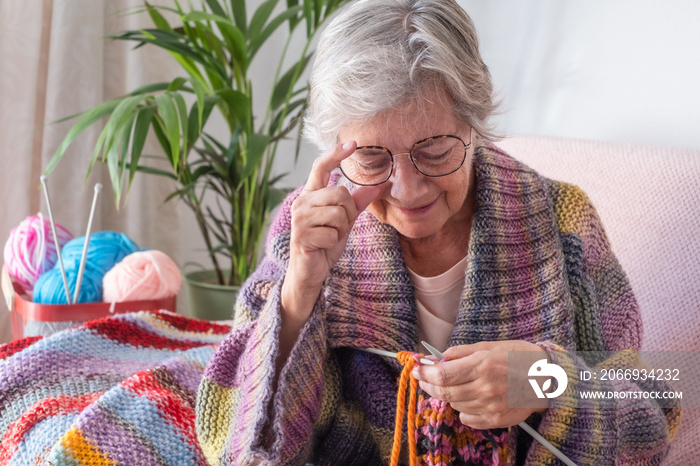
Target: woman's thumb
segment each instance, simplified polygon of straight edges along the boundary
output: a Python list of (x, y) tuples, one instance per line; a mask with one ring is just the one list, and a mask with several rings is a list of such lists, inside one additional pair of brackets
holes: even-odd
[(352, 192), (352, 196), (356, 207), (358, 212), (361, 212), (367, 208), (367, 206), (377, 199), (382, 189), (378, 186), (359, 186)]

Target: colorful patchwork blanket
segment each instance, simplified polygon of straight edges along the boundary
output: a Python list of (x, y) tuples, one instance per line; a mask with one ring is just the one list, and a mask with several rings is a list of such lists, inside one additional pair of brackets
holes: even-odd
[(216, 347), (231, 329), (226, 325), (190, 319), (165, 311), (126, 314), (92, 321), (45, 338), (31, 337), (0, 346), (0, 465), (159, 465), (204, 465), (208, 464), (195, 438), (195, 398), (203, 372)]

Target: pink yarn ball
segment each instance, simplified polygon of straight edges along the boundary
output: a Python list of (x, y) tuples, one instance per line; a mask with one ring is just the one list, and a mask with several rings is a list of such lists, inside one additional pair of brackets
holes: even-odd
[(117, 302), (143, 300), (160, 299), (176, 295), (181, 285), (181, 274), (179, 268), (165, 253), (155, 250), (149, 250), (135, 252), (128, 255), (107, 272), (103, 279), (103, 302)]
[[(57, 261), (57, 255), (50, 221), (40, 213), (34, 216), (27, 217), (16, 227), (12, 230), (4, 248), (4, 259), (9, 275), (17, 282), (23, 286), (26, 291), (31, 292), (35, 283), (40, 275), (52, 269)], [(62, 226), (56, 223), (56, 231), (60, 249), (73, 238), (72, 234)]]

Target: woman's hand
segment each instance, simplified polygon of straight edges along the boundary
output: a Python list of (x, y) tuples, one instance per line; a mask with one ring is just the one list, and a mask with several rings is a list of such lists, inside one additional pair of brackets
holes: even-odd
[(511, 383), (515, 383), (516, 387), (511, 387), (511, 394), (517, 393), (520, 398), (516, 400), (511, 399), (511, 405), (528, 406), (527, 408), (509, 408), (508, 389), (508, 351), (522, 352), (533, 351), (533, 360), (547, 358), (547, 353), (542, 348), (525, 341), (498, 341), (451, 347), (443, 353), (447, 360), (433, 366), (423, 365), (415, 368), (413, 372), (415, 378), (420, 381), (420, 387), (433, 397), (447, 402), (459, 413), (462, 424), (477, 429), (509, 427), (524, 421), (534, 412), (544, 412), (548, 405), (548, 399), (538, 399), (527, 380), (528, 366), (518, 371), (517, 378), (511, 377)]
[(330, 269), (343, 253), (349, 233), (359, 214), (380, 194), (379, 187), (358, 187), (352, 194), (344, 187), (328, 185), (331, 173), (342, 161), (353, 153), (357, 144), (352, 141), (344, 144), (335, 146), (315, 160), (306, 184), (302, 192), (293, 203), (291, 210), (292, 217), (290, 247), (290, 261), (282, 290), (282, 307), (297, 320), (305, 322), (310, 314), (326, 277)]

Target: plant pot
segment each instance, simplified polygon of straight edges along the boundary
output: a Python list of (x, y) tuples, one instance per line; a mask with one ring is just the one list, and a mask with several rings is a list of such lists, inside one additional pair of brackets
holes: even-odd
[(217, 283), (216, 274), (214, 270), (199, 270), (186, 273), (184, 276), (186, 285), (189, 315), (195, 318), (207, 320), (229, 320), (233, 318), (233, 308), (240, 286), (221, 285)]

